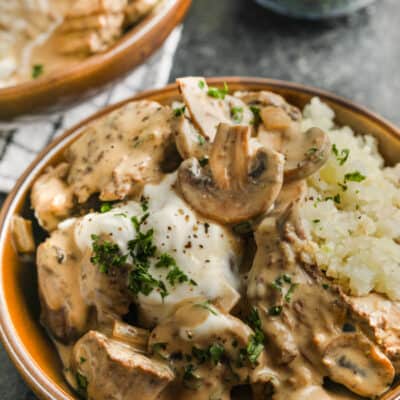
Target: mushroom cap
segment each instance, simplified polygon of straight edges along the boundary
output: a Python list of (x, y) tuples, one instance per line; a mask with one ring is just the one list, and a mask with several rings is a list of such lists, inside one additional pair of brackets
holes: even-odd
[(178, 171), (178, 181), (180, 189), (186, 201), (198, 212), (208, 217), (224, 223), (236, 223), (250, 219), (268, 210), (273, 204), (280, 192), (283, 181), (283, 156), (276, 152), (267, 148), (259, 147), (251, 155), (249, 147), (250, 126), (220, 124), (218, 130), (211, 153), (209, 166), (201, 167), (199, 161), (193, 158), (187, 160), (182, 163)]

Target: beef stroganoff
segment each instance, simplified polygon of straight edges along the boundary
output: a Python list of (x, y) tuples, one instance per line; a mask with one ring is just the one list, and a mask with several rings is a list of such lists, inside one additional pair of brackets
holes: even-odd
[[(65, 153), (63, 161), (46, 170), (33, 185), (30, 201), (38, 222), (47, 235), (36, 251), (41, 321), (58, 350), (68, 382), (82, 397), (99, 400), (170, 399), (226, 400), (238, 398), (238, 392), (246, 391), (245, 398), (284, 400), (325, 400), (375, 398), (389, 390), (400, 367), (399, 241), (400, 237), (400, 166), (385, 167), (372, 136), (356, 136), (350, 128), (335, 126), (333, 111), (316, 98), (302, 112), (278, 95), (267, 91), (230, 93), (229, 87), (211, 88), (201, 76), (177, 79), (182, 97), (168, 106), (145, 100), (130, 102), (86, 126)], [(21, 252), (32, 252), (31, 223), (17, 216), (14, 221), (16, 243)]]

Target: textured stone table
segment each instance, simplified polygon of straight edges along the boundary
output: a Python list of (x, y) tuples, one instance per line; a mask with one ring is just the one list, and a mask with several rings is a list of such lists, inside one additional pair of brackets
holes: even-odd
[[(399, 0), (378, 0), (376, 5), (351, 17), (323, 23), (296, 21), (279, 17), (253, 4), (251, 0), (195, 0), (185, 25), (184, 36), (177, 53), (171, 79), (184, 75), (242, 75), (278, 78), (317, 86), (344, 96), (367, 106), (400, 125), (400, 31), (399, 27), (400, 5)], [(9, 361), (4, 351), (0, 347), (0, 400), (31, 400), (35, 398), (27, 388)], [(5, 198), (0, 194), (0, 203)]]

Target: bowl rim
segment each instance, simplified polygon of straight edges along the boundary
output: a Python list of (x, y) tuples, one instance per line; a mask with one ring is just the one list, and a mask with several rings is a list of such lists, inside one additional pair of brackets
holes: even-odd
[[(114, 61), (123, 56), (127, 50), (141, 40), (144, 39), (172, 13), (179, 12), (183, 17), (178, 19), (170, 31), (177, 26), (188, 10), (191, 4), (191, 0), (160, 0), (160, 3), (147, 15), (135, 25), (126, 32), (111, 46), (103, 52), (89, 56), (81, 62), (73, 65), (65, 70), (60, 70), (36, 79), (24, 81), (15, 85), (0, 87), (0, 101), (4, 101), (12, 99), (29, 99), (36, 95), (46, 93), (62, 85), (64, 88), (67, 83), (90, 77), (98, 71), (103, 70), (112, 65)], [(12, 119), (21, 115), (31, 115), (25, 111), (11, 114)], [(158, 47), (157, 45), (145, 58), (142, 62), (146, 61)], [(44, 108), (40, 106), (39, 113), (47, 113)], [(8, 117), (1, 117), (7, 121)], [(60, 108), (65, 109), (65, 105)], [(182, 10), (178, 10), (180, 6)]]
[[(177, 93), (177, 83), (172, 83), (159, 89), (150, 90), (141, 92), (125, 100), (109, 106), (86, 118), (66, 131), (43, 149), (24, 171), (7, 197), (0, 211), (0, 339), (12, 362), (28, 385), (41, 399), (71, 400), (62, 391), (55, 388), (52, 380), (42, 372), (39, 365), (27, 353), (23, 344), (18, 336), (18, 332), (12, 323), (6, 304), (4, 293), (1, 289), (3, 282), (3, 272), (4, 264), (2, 260), (4, 251), (5, 235), (15, 208), (26, 194), (34, 179), (55, 153), (61, 151), (80, 131), (83, 126), (90, 122), (131, 101), (145, 99), (157, 95), (163, 94), (171, 96)], [(345, 98), (314, 87), (285, 81), (265, 78), (225, 76), (227, 77), (218, 77), (206, 78), (207, 83), (218, 86), (222, 86), (224, 82), (250, 88), (256, 86), (270, 90), (279, 89), (289, 90), (311, 96), (317, 96), (324, 100), (348, 109), (360, 116), (364, 116), (380, 126), (391, 135), (400, 140), (400, 128), (374, 112)]]

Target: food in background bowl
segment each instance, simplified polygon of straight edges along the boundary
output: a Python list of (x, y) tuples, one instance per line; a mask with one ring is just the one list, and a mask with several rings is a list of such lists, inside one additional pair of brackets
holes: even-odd
[[(31, 203), (40, 224), (49, 236), (38, 246), (37, 264), (43, 323), (60, 352), (68, 381), (81, 394), (95, 399), (168, 398), (228, 399), (238, 387), (249, 387), (255, 399), (355, 398), (349, 391), (343, 398), (324, 388), (327, 377), (356, 394), (373, 398), (387, 391), (399, 366), (399, 306), (396, 292), (399, 240), (398, 230), (400, 182), (399, 166), (385, 169), (371, 137), (356, 137), (349, 128), (334, 127), (332, 111), (315, 98), (303, 113), (276, 94), (267, 91), (229, 93), (228, 87), (209, 87), (203, 78), (178, 79), (182, 98), (169, 106), (146, 100), (129, 103), (86, 126), (65, 153), (64, 160), (42, 174), (32, 188)], [(375, 252), (357, 275), (361, 260), (351, 258), (360, 242), (380, 246), (392, 268), (383, 268)], [(15, 218), (16, 241), (22, 251), (31, 251), (30, 223)], [(385, 204), (385, 220), (378, 219), (377, 204)], [(386, 198), (376, 191), (380, 184), (385, 188)]]
[(154, 9), (160, 0), (48, 0), (44, 1), (34, 0), (30, 2), (21, 1), (3, 2), (0, 5), (0, 87), (15, 85), (19, 83), (53, 73), (75, 65), (93, 55), (104, 51), (114, 44), (124, 33)]

